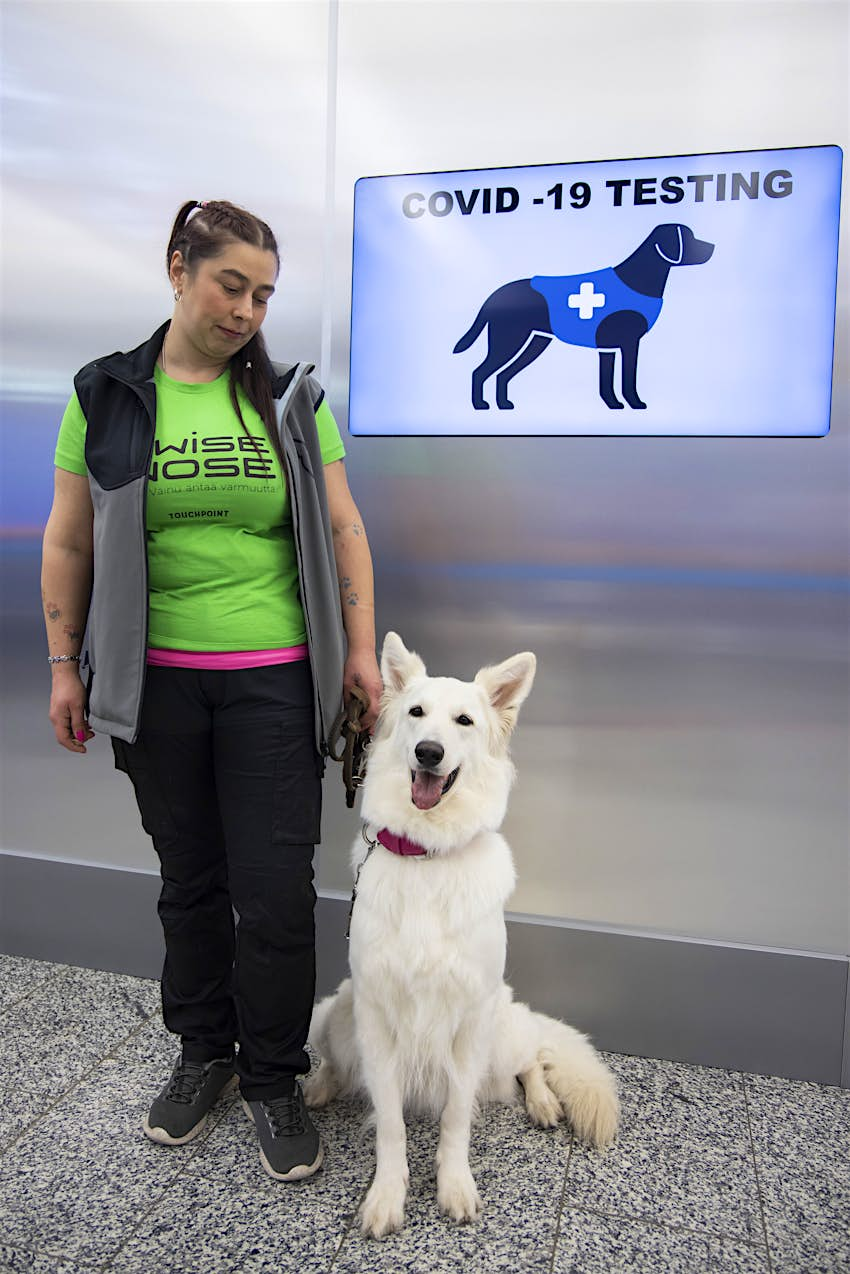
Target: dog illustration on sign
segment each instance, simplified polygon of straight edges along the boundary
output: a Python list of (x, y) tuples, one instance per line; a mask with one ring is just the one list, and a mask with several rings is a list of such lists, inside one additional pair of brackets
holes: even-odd
[(636, 387), (639, 342), (657, 320), (671, 267), (706, 263), (714, 252), (714, 245), (697, 239), (689, 227), (674, 223), (658, 225), (631, 255), (615, 267), (567, 276), (536, 276), (507, 283), (492, 293), (484, 302), (472, 326), (454, 346), (454, 354), (467, 350), (487, 326), (489, 352), (472, 374), (472, 405), (477, 411), (490, 408), (482, 393), (485, 381), (496, 372), (496, 406), (509, 411), (514, 405), (507, 396), (508, 382), (541, 355), (555, 337), (564, 342), (599, 350), (599, 393), (609, 409), (624, 409), (614, 390), (615, 351), (620, 350), (622, 396), (632, 409), (645, 409)]

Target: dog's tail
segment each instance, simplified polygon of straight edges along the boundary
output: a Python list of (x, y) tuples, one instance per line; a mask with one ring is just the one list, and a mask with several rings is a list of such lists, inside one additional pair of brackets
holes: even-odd
[(609, 1145), (616, 1135), (619, 1119), (619, 1103), (616, 1080), (586, 1036), (560, 1021), (535, 1013), (540, 1032), (538, 1059), (543, 1068), (546, 1083), (558, 1099), (578, 1136), (600, 1148)]
[(472, 345), (481, 333), (489, 320), (485, 312), (487, 302), (482, 306), (471, 327), (460, 339), (454, 347), (453, 353), (459, 353), (464, 351)]

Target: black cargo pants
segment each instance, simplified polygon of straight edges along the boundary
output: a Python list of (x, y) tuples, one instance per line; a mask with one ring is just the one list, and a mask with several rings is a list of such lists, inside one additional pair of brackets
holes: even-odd
[(113, 739), (116, 764), (133, 782), (144, 828), (151, 836), (161, 864), (162, 886), (158, 909), (165, 936), (166, 955), (162, 979), (163, 1014), (167, 1029), (181, 1036), (185, 1058), (203, 1061), (227, 1055), (238, 1041), (237, 1069), (243, 1095), (250, 1100), (284, 1094), (293, 1076), (310, 1069), (305, 1047), (315, 992), (313, 853), (320, 834), (322, 764), (315, 746), (312, 678), (308, 660), (248, 669), (214, 671), (148, 667), (139, 736), (133, 745)]

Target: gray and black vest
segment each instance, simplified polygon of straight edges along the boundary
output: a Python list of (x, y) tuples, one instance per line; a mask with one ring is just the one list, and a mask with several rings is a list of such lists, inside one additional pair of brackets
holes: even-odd
[[(89, 673), (89, 720), (93, 729), (132, 743), (137, 737), (145, 679), (148, 636), (148, 572), (146, 546), (146, 491), (155, 433), (156, 407), (154, 368), (169, 324), (164, 324), (147, 342), (129, 353), (115, 353), (84, 366), (73, 381), (87, 423), (85, 457), (94, 510), (94, 580), (85, 639)], [(327, 754), (327, 738), (342, 701), (344, 642), (333, 543), (315, 413), (323, 395), (306, 362), (291, 366), (276, 363), (274, 388), (298, 565), (300, 600), (303, 609), (314, 682), (316, 743), (323, 756)]]

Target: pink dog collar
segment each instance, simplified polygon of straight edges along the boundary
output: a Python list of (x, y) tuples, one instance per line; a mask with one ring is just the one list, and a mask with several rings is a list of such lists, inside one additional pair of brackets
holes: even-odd
[(382, 829), (377, 834), (377, 841), (394, 854), (401, 856), (425, 856), (428, 852), (425, 847), (406, 838), (395, 835), (386, 829)]

